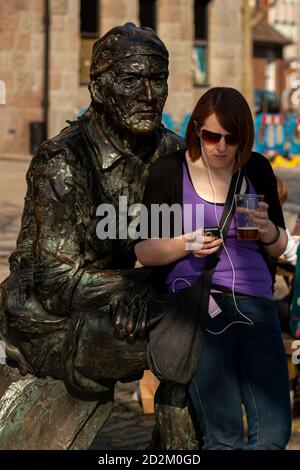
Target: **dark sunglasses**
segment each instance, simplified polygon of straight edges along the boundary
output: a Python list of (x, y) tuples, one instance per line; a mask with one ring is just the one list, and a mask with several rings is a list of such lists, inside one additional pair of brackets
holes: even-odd
[(234, 134), (229, 134), (225, 135), (218, 133), (212, 132), (205, 129), (201, 129), (201, 134), (203, 141), (207, 144), (216, 144), (220, 141), (223, 136), (227, 145), (237, 145), (238, 143), (238, 135)]

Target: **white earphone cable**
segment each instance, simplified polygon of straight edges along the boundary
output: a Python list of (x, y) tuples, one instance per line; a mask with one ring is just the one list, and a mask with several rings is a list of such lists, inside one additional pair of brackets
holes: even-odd
[[(218, 217), (216, 205), (216, 197), (215, 188), (213, 183), (209, 166), (202, 142), (201, 135), (199, 135), (201, 149), (201, 153), (205, 160), (207, 168), (210, 185), (212, 189), (213, 194), (213, 198), (215, 217), (217, 224), (221, 231), (221, 235), (223, 248), (228, 258), (232, 271), (233, 275), (232, 280), (232, 294), (235, 307), (238, 313), (248, 321), (246, 322), (237, 320), (230, 323), (222, 330), (218, 332), (211, 331), (206, 328), (208, 332), (214, 335), (220, 334), (226, 331), (231, 325), (236, 324), (245, 324), (250, 326), (254, 324), (248, 317), (241, 312), (237, 305), (235, 293), (235, 285), (236, 275), (232, 260), (226, 247), (223, 237), (223, 230), (230, 215), (232, 211), (234, 202), (234, 198), (232, 198), (231, 206), (226, 218), (222, 227), (220, 227), (220, 222)], [(239, 174), (235, 185), (234, 194), (236, 194), (237, 185), (240, 177), (240, 168), (239, 170)]]

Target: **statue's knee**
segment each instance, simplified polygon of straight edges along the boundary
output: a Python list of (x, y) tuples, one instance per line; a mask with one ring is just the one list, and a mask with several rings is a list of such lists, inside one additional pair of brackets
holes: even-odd
[(188, 393), (188, 389), (186, 386), (177, 384), (165, 384), (161, 383), (159, 386), (155, 395), (155, 403), (159, 405), (164, 405), (173, 406), (179, 408), (185, 408), (188, 404), (189, 397)]

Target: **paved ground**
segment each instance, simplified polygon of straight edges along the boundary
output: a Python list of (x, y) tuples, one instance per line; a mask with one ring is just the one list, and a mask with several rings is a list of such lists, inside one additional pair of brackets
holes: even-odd
[(0, 157), (0, 281), (8, 274), (8, 268), (7, 259), (12, 250), (15, 248), (16, 241), (16, 237), (20, 227), (20, 219), (22, 211), (26, 189), (25, 174), (30, 161), (28, 158), (24, 162), (20, 161), (13, 161), (2, 159)]
[[(140, 403), (132, 398), (137, 386), (136, 382), (128, 384), (119, 384), (116, 389), (115, 409), (111, 417), (93, 443), (92, 448), (98, 450), (119, 449), (146, 449), (150, 442), (154, 418), (153, 414), (143, 415)], [(0, 158), (0, 280), (4, 279), (8, 272), (7, 260), (10, 253), (14, 248), (17, 234), (19, 229), (25, 191), (25, 175), (30, 159), (24, 156), (24, 160), (4, 158)], [(300, 194), (299, 190), (300, 168), (276, 169), (287, 181), (289, 192), (288, 200), (285, 206), (285, 214), (288, 226), (292, 228), (300, 206)], [(288, 448), (300, 450), (300, 402), (297, 406), (299, 417), (293, 420), (293, 435)], [(277, 289), (284, 289), (281, 280)]]
[(91, 450), (145, 450), (150, 446), (152, 430), (154, 426), (155, 419), (153, 414), (144, 414), (140, 402), (136, 400), (136, 396), (135, 392), (138, 385), (137, 381), (125, 384), (118, 383), (116, 387), (115, 402), (115, 407), (112, 415), (91, 446)]

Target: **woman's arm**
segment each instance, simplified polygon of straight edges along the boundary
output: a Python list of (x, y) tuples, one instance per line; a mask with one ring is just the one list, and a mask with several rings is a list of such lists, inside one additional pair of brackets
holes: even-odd
[(217, 239), (213, 236), (203, 236), (202, 230), (201, 230), (170, 239), (163, 238), (159, 239), (152, 239), (144, 240), (136, 244), (135, 249), (135, 253), (139, 262), (145, 266), (160, 266), (172, 263), (191, 253), (196, 257), (204, 257), (209, 255), (218, 250), (222, 242), (222, 239)]
[(144, 240), (138, 243), (135, 247), (135, 253), (139, 262), (144, 266), (159, 266), (166, 265), (170, 263), (174, 262), (180, 259), (190, 252), (186, 250), (186, 241), (183, 235), (182, 237), (173, 238), (169, 239), (164, 238), (162, 239), (150, 239)]
[[(146, 207), (148, 215), (148, 233), (152, 234), (152, 228), (151, 209), (153, 204), (158, 205), (166, 204), (170, 207), (174, 201), (174, 187), (177, 183), (177, 179), (180, 179), (182, 169), (181, 158), (179, 163), (174, 157), (160, 157), (151, 167), (148, 178), (146, 182), (142, 203)], [(169, 264), (185, 256), (188, 252), (185, 245), (186, 241), (183, 235), (177, 233), (179, 236), (172, 238), (162, 238), (162, 230), (159, 222), (158, 238), (151, 238), (140, 241), (135, 245), (135, 253), (139, 262), (145, 266), (160, 266)], [(174, 227), (170, 226), (170, 237), (174, 236)], [(179, 165), (179, 175), (178, 172), (178, 165)]]
[(272, 257), (278, 257), (283, 254), (287, 247), (288, 237), (286, 232), (283, 228), (276, 226), (272, 221), (268, 220), (267, 231), (262, 234), (261, 232), (260, 238), (264, 248), (268, 255)]

